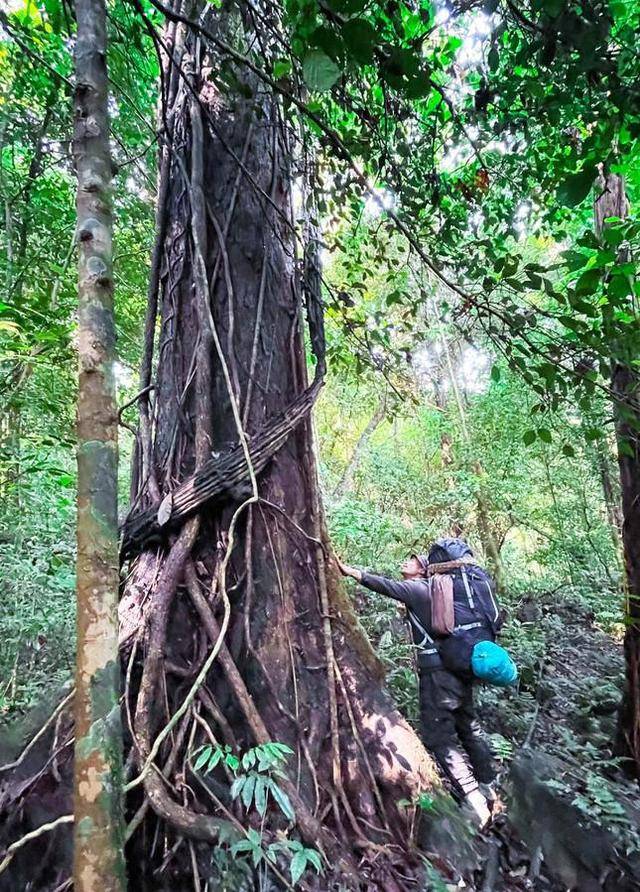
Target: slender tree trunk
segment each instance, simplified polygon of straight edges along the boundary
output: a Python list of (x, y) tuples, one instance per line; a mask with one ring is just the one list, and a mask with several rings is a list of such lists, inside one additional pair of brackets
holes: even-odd
[(361, 434), (348, 461), (341, 478), (336, 487), (333, 494), (334, 498), (341, 500), (351, 491), (355, 474), (361, 459), (364, 454), (373, 435), (385, 417), (386, 405), (386, 396), (382, 395), (373, 414)]
[(499, 538), (496, 534), (490, 517), (491, 509), (486, 496), (486, 492), (483, 480), (485, 474), (481, 461), (477, 460), (473, 462), (473, 471), (478, 481), (476, 493), (477, 519), (479, 533), (488, 564), (495, 581), (497, 590), (501, 594), (504, 590), (504, 567), (501, 552), (501, 543)]
[(602, 490), (606, 508), (612, 539), (616, 553), (619, 554), (620, 544), (620, 538), (622, 534), (623, 522), (621, 511), (620, 498), (617, 485), (612, 476), (612, 462), (607, 441), (597, 440), (594, 445), (597, 466), (602, 486)]
[[(611, 333), (613, 365), (611, 379), (615, 414), (623, 516), (622, 537), (626, 574), (626, 629), (625, 638), (626, 684), (621, 706), (618, 741), (618, 751), (630, 759), (636, 776), (640, 779), (640, 374), (635, 363), (637, 359), (637, 343), (629, 343), (614, 326)], [(595, 203), (595, 225), (597, 234), (601, 234), (608, 218), (624, 219), (629, 214), (623, 178), (617, 174), (609, 174), (601, 177), (597, 184), (598, 196)], [(628, 254), (628, 248), (622, 247), (619, 260), (624, 262)]]
[(619, 412), (616, 425), (619, 449), (619, 461), (622, 497), (623, 529), (622, 533), (626, 573), (626, 591), (625, 614), (626, 628), (624, 644), (626, 667), (626, 685), (621, 708), (619, 750), (633, 760), (636, 777), (640, 778), (640, 445), (639, 441), (640, 421), (640, 375), (630, 366), (617, 364), (612, 381), (616, 395), (623, 406), (635, 406), (632, 418), (625, 412)]
[(616, 557), (620, 563), (622, 558), (621, 544), (622, 528), (623, 524), (619, 482), (614, 454), (608, 438), (599, 438), (591, 443), (586, 436), (586, 429), (590, 427), (602, 427), (605, 421), (603, 411), (582, 412), (582, 425), (585, 443), (585, 453), (592, 463), (593, 469), (600, 479), (603, 499), (606, 511), (609, 531)]
[(74, 835), (74, 889), (78, 892), (113, 891), (125, 889), (122, 820), (122, 740), (120, 719), (117, 608), (119, 578), (117, 544), (117, 418), (114, 377), (115, 338), (113, 308), (111, 182), (112, 171), (109, 144), (106, 51), (106, 12), (104, 0), (75, 0), (77, 24), (74, 156), (78, 180), (77, 203), (79, 251), (78, 301), (79, 382), (78, 401), (78, 482), (77, 659), (75, 704)]
[[(470, 462), (471, 469), (476, 479), (475, 495), (477, 515), (477, 528), (485, 557), (499, 593), (504, 590), (504, 571), (499, 540), (494, 531), (490, 518), (491, 511), (483, 482), (484, 470), (480, 459), (475, 459)], [(471, 449), (471, 439), (466, 421), (466, 399), (459, 387), (449, 344), (443, 335), (441, 342), (446, 368), (457, 409), (462, 439), (467, 449)], [(451, 463), (451, 440), (446, 434), (441, 439), (441, 452), (444, 466)], [(436, 400), (441, 408), (446, 408), (446, 395), (439, 375), (436, 385)], [(463, 534), (462, 527), (453, 530), (455, 536)]]

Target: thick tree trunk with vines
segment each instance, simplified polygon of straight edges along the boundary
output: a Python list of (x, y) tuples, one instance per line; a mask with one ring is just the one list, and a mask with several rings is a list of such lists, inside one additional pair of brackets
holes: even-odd
[[(158, 241), (154, 253), (142, 375), (142, 416), (132, 478), (132, 508), (123, 532), (126, 578), (120, 609), (128, 745), (127, 856), (132, 889), (201, 888), (205, 878), (219, 884), (211, 864), (223, 831), (261, 828), (266, 844), (283, 832), (322, 852), (324, 873), (308, 887), (399, 891), (424, 868), (415, 851), (416, 810), (399, 804), (426, 789), (441, 791), (432, 761), (383, 688), (383, 671), (363, 633), (332, 565), (316, 475), (309, 411), (324, 375), (324, 347), (314, 226), (302, 227), (309, 245), (303, 257), (298, 250), (292, 187), (303, 161), (274, 96), (245, 67), (232, 69), (212, 48), (221, 36), (239, 52), (269, 58), (269, 48), (256, 43), (255, 5), (202, 4), (201, 35), (171, 11), (161, 50), (165, 57)], [(296, 819), (291, 825), (272, 802), (264, 818), (230, 799), (230, 775), (220, 766), (206, 776), (193, 768), (192, 756), (201, 744), (215, 742), (242, 751), (271, 741), (286, 743), (294, 751), (278, 784), (292, 804)], [(11, 782), (12, 837), (43, 822), (36, 808), (55, 780), (64, 788), (72, 729), (59, 716), (39, 742), (47, 748), (45, 770), (36, 747), (23, 764), (30, 780), (26, 794), (19, 778)], [(433, 820), (430, 851), (469, 858), (468, 837), (456, 810), (442, 823)], [(306, 317), (315, 364), (314, 382), (308, 384), (304, 331)], [(16, 858), (16, 877), (29, 876), (29, 843)], [(287, 857), (272, 867), (276, 886), (286, 886)], [(65, 848), (55, 847), (57, 877), (64, 870)], [(271, 17), (274, 8), (265, 4), (260, 13)]]
[[(181, 837), (217, 843), (221, 814), (188, 767), (190, 752), (210, 738), (244, 749), (275, 739), (294, 749), (282, 786), (295, 807), (297, 830), (306, 842), (322, 850), (347, 886), (357, 888), (365, 875), (373, 888), (398, 890), (395, 861), (407, 869), (409, 824), (397, 801), (435, 783), (432, 762), (382, 687), (382, 673), (331, 566), (317, 482), (309, 419), (298, 425), (252, 488), (251, 483), (227, 493), (227, 501), (203, 504), (181, 525), (167, 522), (167, 541), (146, 546), (130, 562), (129, 581), (122, 604), (131, 671), (127, 692), (138, 771), (144, 772), (157, 735), (184, 701), (198, 671), (214, 646), (219, 655), (156, 758), (170, 784), (163, 784), (152, 769), (142, 781), (150, 812), (137, 791), (139, 808), (130, 842), (141, 882), (158, 860), (149, 850), (160, 817), (169, 847)], [(135, 471), (137, 510), (159, 505), (148, 481), (157, 480), (164, 512), (170, 519), (174, 501), (169, 494), (188, 478), (209, 473), (218, 455), (234, 449), (247, 460), (263, 427), (297, 401), (308, 386), (303, 331), (305, 304), (318, 379), (325, 370), (317, 287), (301, 274), (306, 265), (297, 256), (292, 203), (293, 139), (281, 119), (276, 99), (243, 70), (233, 72), (242, 86), (231, 99), (213, 81), (221, 60), (187, 29), (174, 59), (187, 73), (173, 84), (171, 145), (165, 201), (166, 232), (160, 247), (160, 323), (152, 425), (145, 424), (137, 456), (149, 456), (153, 467)], [(207, 15), (206, 27), (247, 53), (252, 22), (230, 6)], [(202, 849), (193, 849), (188, 871), (203, 870)], [(383, 854), (380, 845), (400, 846), (405, 856)], [(208, 776), (220, 796), (225, 776)]]

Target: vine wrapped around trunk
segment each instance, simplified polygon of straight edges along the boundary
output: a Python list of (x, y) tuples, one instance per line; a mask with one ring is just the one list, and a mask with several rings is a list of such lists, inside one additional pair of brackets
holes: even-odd
[[(237, 59), (257, 53), (268, 65), (279, 49), (259, 42), (252, 16), (277, 16), (272, 4), (198, 3), (186, 23), (182, 3), (175, 2), (162, 35), (138, 6), (140, 18), (152, 33), (163, 64), (162, 122), (156, 244), (153, 254), (141, 379), (140, 422), (132, 469), (131, 510), (123, 528), (124, 581), (120, 609), (126, 729), (127, 859), (131, 889), (198, 888), (201, 878), (217, 882), (212, 858), (229, 837), (260, 828), (262, 845), (293, 838), (321, 853), (323, 873), (314, 887), (399, 891), (424, 874), (423, 857), (416, 848), (417, 808), (405, 806), (423, 790), (441, 791), (433, 763), (383, 687), (383, 670), (358, 623), (337, 573), (333, 570), (318, 485), (310, 413), (325, 374), (317, 224), (294, 205), (294, 181), (308, 189), (309, 149), (284, 121), (279, 99), (246, 67), (219, 56), (216, 45), (238, 47)], [(244, 807), (230, 796), (231, 773), (221, 763), (207, 775), (193, 767), (202, 744), (243, 752), (271, 741), (287, 745), (293, 751), (276, 783), (296, 818), (271, 803), (263, 816), (253, 802)], [(38, 825), (36, 798), (52, 782), (48, 767), (24, 789), (14, 785), (24, 831)], [(466, 832), (456, 811), (432, 829), (444, 832), (428, 851), (466, 853)], [(67, 782), (72, 728), (66, 719), (55, 722), (54, 761), (59, 789)], [(56, 876), (63, 874), (68, 855), (58, 829), (54, 830)], [(312, 384), (307, 381), (304, 315), (316, 369)], [(286, 887), (287, 855), (271, 866), (276, 885)]]
[[(165, 79), (176, 92), (164, 101), (172, 109), (165, 235), (160, 252), (159, 334), (152, 423), (136, 454), (152, 456), (151, 475), (159, 482), (161, 505), (139, 472), (134, 513), (125, 526), (125, 541), (142, 547), (132, 560), (123, 605), (128, 620), (131, 683), (127, 691), (138, 771), (142, 771), (146, 800), (175, 833), (210, 842), (218, 840), (220, 815), (200, 793), (183, 798), (181, 784), (200, 790), (187, 765), (198, 744), (215, 739), (243, 749), (272, 740), (288, 744), (294, 752), (281, 785), (293, 804), (298, 829), (306, 844), (318, 847), (352, 887), (358, 887), (361, 858), (371, 888), (400, 889), (396, 869), (409, 870), (410, 819), (397, 802), (435, 783), (432, 764), (417, 738), (382, 689), (382, 671), (327, 560), (329, 552), (319, 495), (308, 412), (325, 370), (317, 275), (302, 277), (302, 270), (318, 270), (313, 240), (303, 264), (298, 258), (292, 198), (293, 136), (282, 121), (278, 101), (247, 70), (232, 69), (238, 92), (223, 94), (214, 81), (222, 61), (208, 44), (179, 21)], [(247, 10), (229, 4), (204, 16), (206, 28), (249, 53), (254, 38)], [(189, 704), (159, 750), (159, 764), (181, 767), (166, 786), (148, 766), (154, 739), (186, 698)], [(259, 451), (266, 432), (295, 418), (273, 460)], [(315, 384), (308, 388), (302, 319), (305, 306), (316, 363)], [(199, 688), (192, 684), (212, 645), (219, 655)], [(167, 541), (159, 545), (148, 540), (148, 532), (167, 523)], [(146, 823), (140, 818), (130, 844), (139, 853)], [(209, 775), (220, 796), (225, 775)], [(179, 66), (184, 74), (173, 80), (168, 75)]]

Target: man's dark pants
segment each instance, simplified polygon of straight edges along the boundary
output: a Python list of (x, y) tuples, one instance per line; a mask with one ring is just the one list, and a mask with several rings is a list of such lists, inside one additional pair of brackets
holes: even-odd
[(463, 797), (478, 788), (478, 783), (490, 783), (496, 778), (491, 750), (484, 738), (475, 716), (473, 700), (473, 683), (441, 668), (420, 670), (420, 707), (422, 738), (425, 745), (435, 758), (441, 769), (452, 783), (456, 796)]

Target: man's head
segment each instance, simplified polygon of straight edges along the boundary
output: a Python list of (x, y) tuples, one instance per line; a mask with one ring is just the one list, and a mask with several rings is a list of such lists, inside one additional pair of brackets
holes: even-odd
[(404, 579), (413, 579), (423, 577), (425, 576), (428, 565), (427, 555), (420, 555), (412, 554), (404, 561), (401, 567), (401, 573)]

